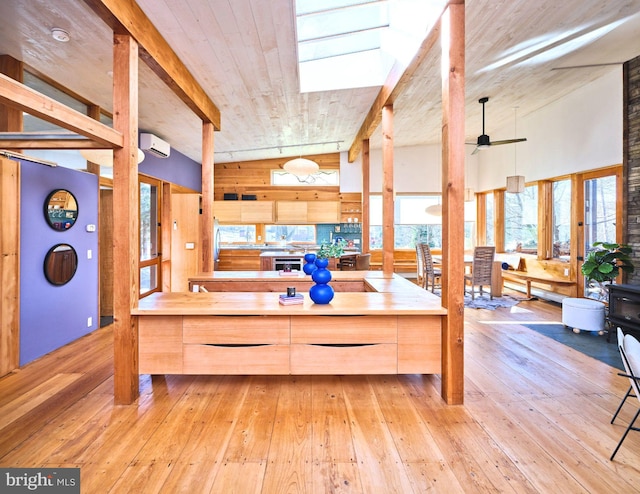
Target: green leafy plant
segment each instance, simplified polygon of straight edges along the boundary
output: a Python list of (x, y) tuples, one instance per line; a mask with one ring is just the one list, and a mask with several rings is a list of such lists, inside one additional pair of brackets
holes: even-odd
[(330, 244), (323, 243), (320, 247), (316, 254), (317, 258), (331, 258), (329, 257), (339, 258), (343, 254), (345, 246), (347, 245), (347, 242), (343, 240)]
[(610, 282), (616, 279), (621, 270), (626, 273), (633, 273), (634, 266), (630, 256), (632, 249), (627, 245), (623, 244), (599, 242), (594, 242), (593, 247), (596, 249), (589, 251), (581, 268), (582, 273), (587, 279), (600, 283)]

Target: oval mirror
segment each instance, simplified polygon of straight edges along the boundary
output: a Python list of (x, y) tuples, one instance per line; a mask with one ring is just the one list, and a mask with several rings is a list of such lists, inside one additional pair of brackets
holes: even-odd
[(51, 284), (59, 286), (68, 283), (74, 276), (77, 268), (78, 260), (76, 251), (71, 245), (65, 244), (56, 244), (47, 252), (44, 263), (44, 273), (46, 278)]
[(63, 231), (72, 227), (76, 221), (78, 213), (78, 205), (75, 196), (67, 190), (63, 189), (58, 189), (53, 191), (48, 195), (44, 205), (44, 211), (47, 222), (52, 228), (59, 231)]

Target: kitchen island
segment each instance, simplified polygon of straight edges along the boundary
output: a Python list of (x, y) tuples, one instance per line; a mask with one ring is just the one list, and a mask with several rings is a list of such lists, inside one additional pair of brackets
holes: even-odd
[[(283, 306), (278, 303), (278, 292), (284, 293), (295, 277), (281, 276), (276, 272), (226, 272), (204, 273), (190, 279), (191, 284), (209, 284), (209, 293), (156, 293), (142, 299), (132, 314), (138, 318), (139, 374), (397, 374), (432, 374), (441, 372), (441, 319), (446, 313), (439, 298), (397, 275), (387, 277), (381, 272), (334, 272), (331, 284), (345, 283), (360, 288), (347, 291), (336, 291), (334, 298), (328, 305), (315, 305), (304, 291), (304, 304)], [(235, 284), (251, 284), (252, 290), (227, 291)], [(297, 281), (308, 283), (308, 276)]]

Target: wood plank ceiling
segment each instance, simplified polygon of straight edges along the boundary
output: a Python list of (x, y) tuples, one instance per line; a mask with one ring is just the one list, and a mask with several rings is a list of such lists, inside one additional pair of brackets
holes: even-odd
[[(215, 134), (215, 162), (322, 153), (349, 149), (380, 88), (298, 93), (293, 0), (182, 0), (179, 8), (170, 0), (138, 0), (141, 7), (222, 113), (222, 130)], [(487, 108), (487, 131), (494, 140), (512, 136), (496, 134), (496, 129), (512, 125), (514, 105), (519, 107), (518, 114), (521, 118), (611, 70), (620, 70), (620, 63), (640, 55), (640, 0), (577, 0), (557, 1), (467, 0), (466, 133), (468, 141), (474, 141), (481, 129), (481, 108), (477, 101), (483, 95), (491, 98)], [(110, 28), (98, 20), (83, 0), (22, 0), (18, 2), (0, 2), (0, 15), (11, 28), (0, 31), (0, 53), (11, 55), (107, 110), (112, 110), (112, 37)], [(394, 105), (395, 146), (439, 143), (441, 126), (439, 48), (434, 46)], [(200, 120), (145, 64), (140, 64), (140, 130), (153, 132), (171, 143), (172, 147), (199, 162), (202, 144)], [(53, 41), (50, 30), (55, 27), (67, 30), (72, 38), (67, 44)], [(581, 46), (587, 35), (602, 27), (601, 36)], [(371, 148), (381, 148), (380, 130), (371, 137)], [(607, 34), (607, 25), (629, 19)], [(572, 41), (574, 49), (563, 55), (570, 46)]]

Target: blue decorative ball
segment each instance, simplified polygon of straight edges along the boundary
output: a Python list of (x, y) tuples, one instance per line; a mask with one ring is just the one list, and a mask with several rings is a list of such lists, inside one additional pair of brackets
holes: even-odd
[(304, 264), (303, 269), (304, 273), (308, 275), (310, 275), (318, 269), (316, 265), (312, 262), (310, 263), (308, 263)]
[(329, 285), (325, 284), (317, 284), (310, 287), (309, 295), (312, 301), (317, 304), (328, 304), (332, 300), (334, 296), (334, 292), (333, 288)]
[(304, 260), (308, 263), (314, 263), (316, 259), (316, 254), (314, 253), (306, 253), (304, 256)]
[(315, 261), (315, 265), (319, 268), (326, 268), (328, 265), (328, 259), (326, 258), (317, 258)]
[(317, 268), (311, 275), (313, 281), (319, 284), (325, 284), (331, 281), (332, 277), (331, 273), (328, 269), (324, 268)]

